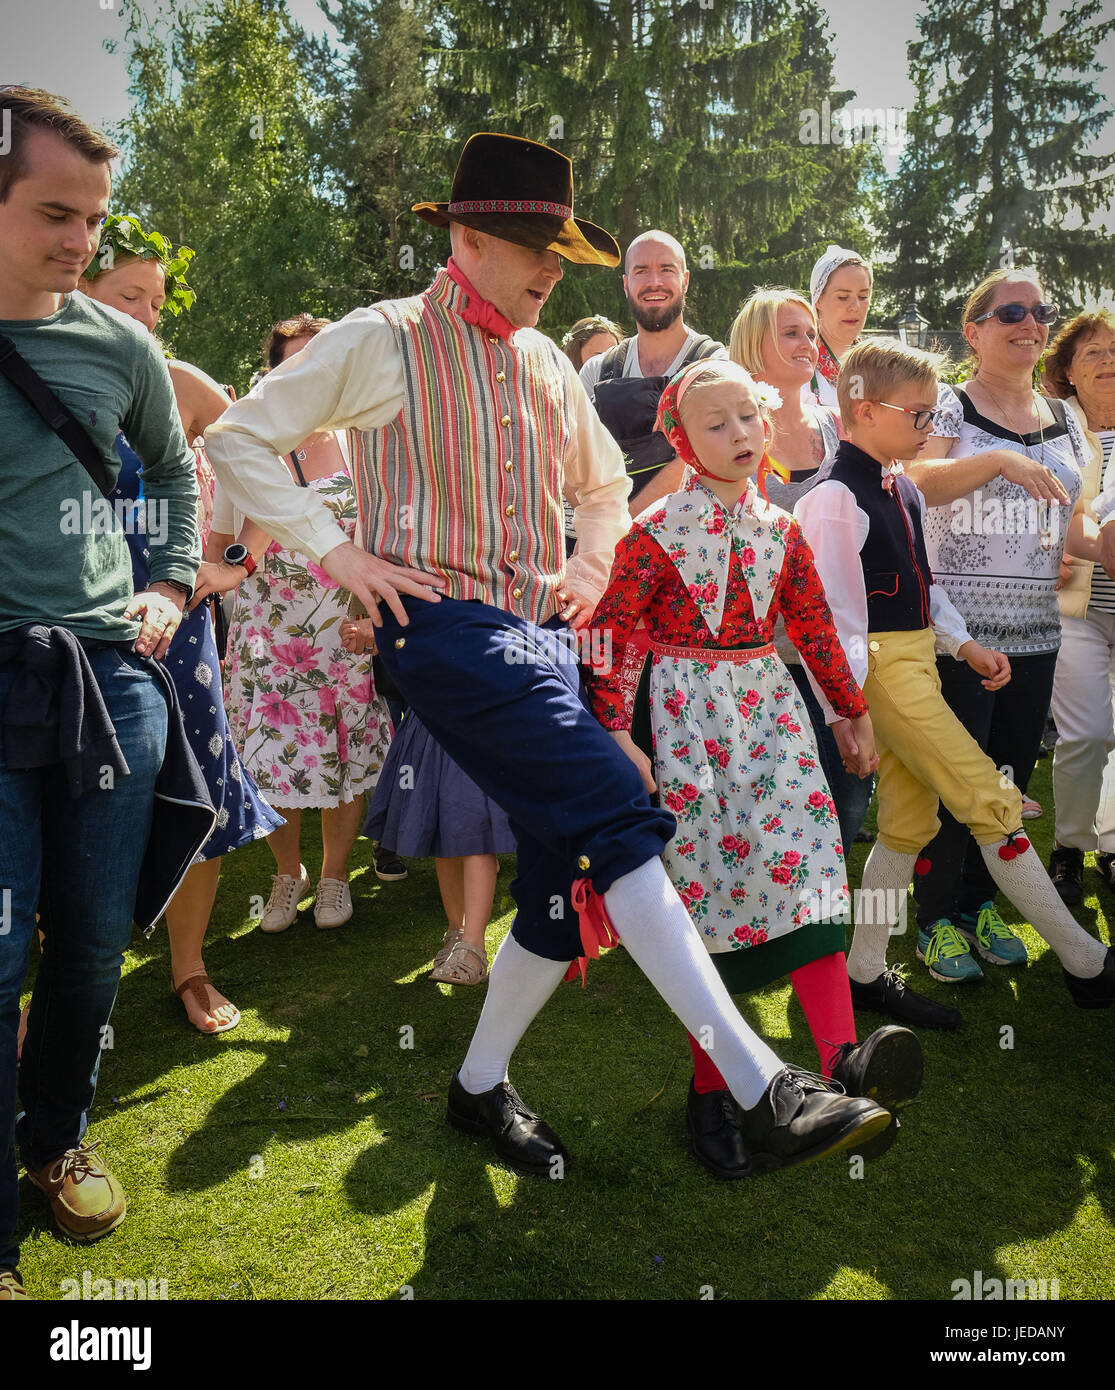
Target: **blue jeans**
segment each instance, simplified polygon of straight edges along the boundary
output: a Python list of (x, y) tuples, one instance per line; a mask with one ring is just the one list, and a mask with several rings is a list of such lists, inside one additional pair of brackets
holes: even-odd
[(852, 845), (864, 822), (872, 794), (874, 782), (873, 775), (862, 779), (846, 771), (834, 737), (826, 724), (819, 704), (809, 683), (804, 667), (798, 663), (787, 667), (806, 706), (817, 742), (821, 767), (831, 792), (837, 810), (845, 859), (849, 856)]
[[(0, 1153), (0, 1268), (17, 1268), (18, 1250), (14, 1237), (18, 1213), (16, 1139), (25, 1165), (38, 1170), (81, 1142), (94, 1095), (105, 1030), (114, 1004), (125, 950), (131, 931), (138, 875), (150, 829), (156, 776), (163, 760), (167, 728), (167, 705), (153, 678), (134, 657), (111, 647), (88, 654), (130, 772), (114, 784), (71, 798), (59, 767), (8, 771), (0, 728)], [(20, 995), (38, 910), (46, 940), (31, 1002), (27, 1035), (17, 1072), (16, 1047)], [(14, 678), (12, 671), (0, 669), (0, 710)], [(17, 1079), (21, 1114), (16, 1124)]]

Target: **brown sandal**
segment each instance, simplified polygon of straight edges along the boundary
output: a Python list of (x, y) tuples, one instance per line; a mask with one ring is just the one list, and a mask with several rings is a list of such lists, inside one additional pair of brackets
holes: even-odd
[[(470, 986), (485, 982), (488, 978), (488, 961), (486, 953), (469, 946), (462, 940), (458, 940), (453, 945), (444, 962), (432, 972), (430, 978), (438, 982)], [(472, 956), (479, 964), (479, 968), (467, 958)]]
[[(198, 1006), (207, 1014), (214, 1016), (205, 986), (213, 985), (207, 974), (201, 973), (187, 978), (181, 985), (174, 987), (174, 994), (185, 1002), (184, 997), (186, 990), (190, 992)], [(241, 1020), (240, 1012), (235, 1005), (229, 1005), (235, 1010), (235, 1016), (230, 1020), (218, 1023), (216, 1029), (208, 1030), (195, 1026), (199, 1032), (206, 1036), (225, 1032), (237, 1026)]]
[(453, 949), (463, 934), (463, 928), (449, 928), (445, 933), (442, 945), (434, 958), (432, 969), (437, 970), (445, 963)]

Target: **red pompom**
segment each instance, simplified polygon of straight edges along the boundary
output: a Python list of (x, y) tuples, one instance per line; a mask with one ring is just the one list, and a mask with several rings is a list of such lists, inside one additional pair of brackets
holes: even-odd
[(931, 868), (931, 861), (928, 857), (920, 856), (915, 860), (914, 871), (916, 875), (922, 876), (928, 873)]
[(1014, 859), (1017, 855), (1017, 851), (1012, 843), (1008, 842), (999, 847), (998, 854), (1001, 859), (1008, 862)]
[(1030, 847), (1030, 842), (1023, 835), (1017, 835), (1013, 841), (1014, 847), (1018, 853), (1025, 853)]

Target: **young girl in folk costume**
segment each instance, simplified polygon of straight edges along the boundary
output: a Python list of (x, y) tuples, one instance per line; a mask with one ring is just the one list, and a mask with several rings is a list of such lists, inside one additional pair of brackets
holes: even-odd
[[(840, 718), (832, 727), (847, 767), (865, 777), (877, 764), (867, 706), (843, 655), (810, 550), (795, 520), (761, 498), (756, 482), (771, 431), (767, 411), (780, 402), (735, 362), (697, 362), (676, 375), (662, 396), (657, 424), (688, 467), (682, 489), (642, 514), (617, 549), (609, 587), (594, 616), (593, 627), (610, 630), (613, 650), (620, 651), (640, 617), (651, 635), (651, 656), (635, 704), (635, 730), (648, 700), (653, 769), (631, 737), (621, 671), (591, 673), (592, 709), (642, 770), (647, 785), (678, 818), (678, 830), (663, 859), (729, 991), (750, 992), (789, 973), (819, 1051), (822, 1072), (854, 1094), (868, 1094), (890, 1110), (915, 1096), (920, 1086), (923, 1058), (913, 1033), (887, 1026), (858, 1046), (843, 951), (848, 892), (837, 815), (820, 767), (810, 722), (792, 679), (771, 642), (773, 622), (781, 612), (788, 633)], [(686, 1109), (693, 1154), (715, 1174), (730, 1179), (750, 1170), (732, 1098), (706, 1050), (709, 1039), (689, 1037), (696, 1069)], [(874, 1142), (876, 1153), (893, 1140), (895, 1125)]]

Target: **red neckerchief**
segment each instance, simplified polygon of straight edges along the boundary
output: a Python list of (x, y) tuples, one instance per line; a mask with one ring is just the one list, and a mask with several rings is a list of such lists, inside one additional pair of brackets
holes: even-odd
[(481, 297), (451, 256), (447, 265), (448, 274), (463, 291), (465, 296), (462, 300), (457, 311), (466, 322), (509, 341), (516, 329), (492, 304)]

